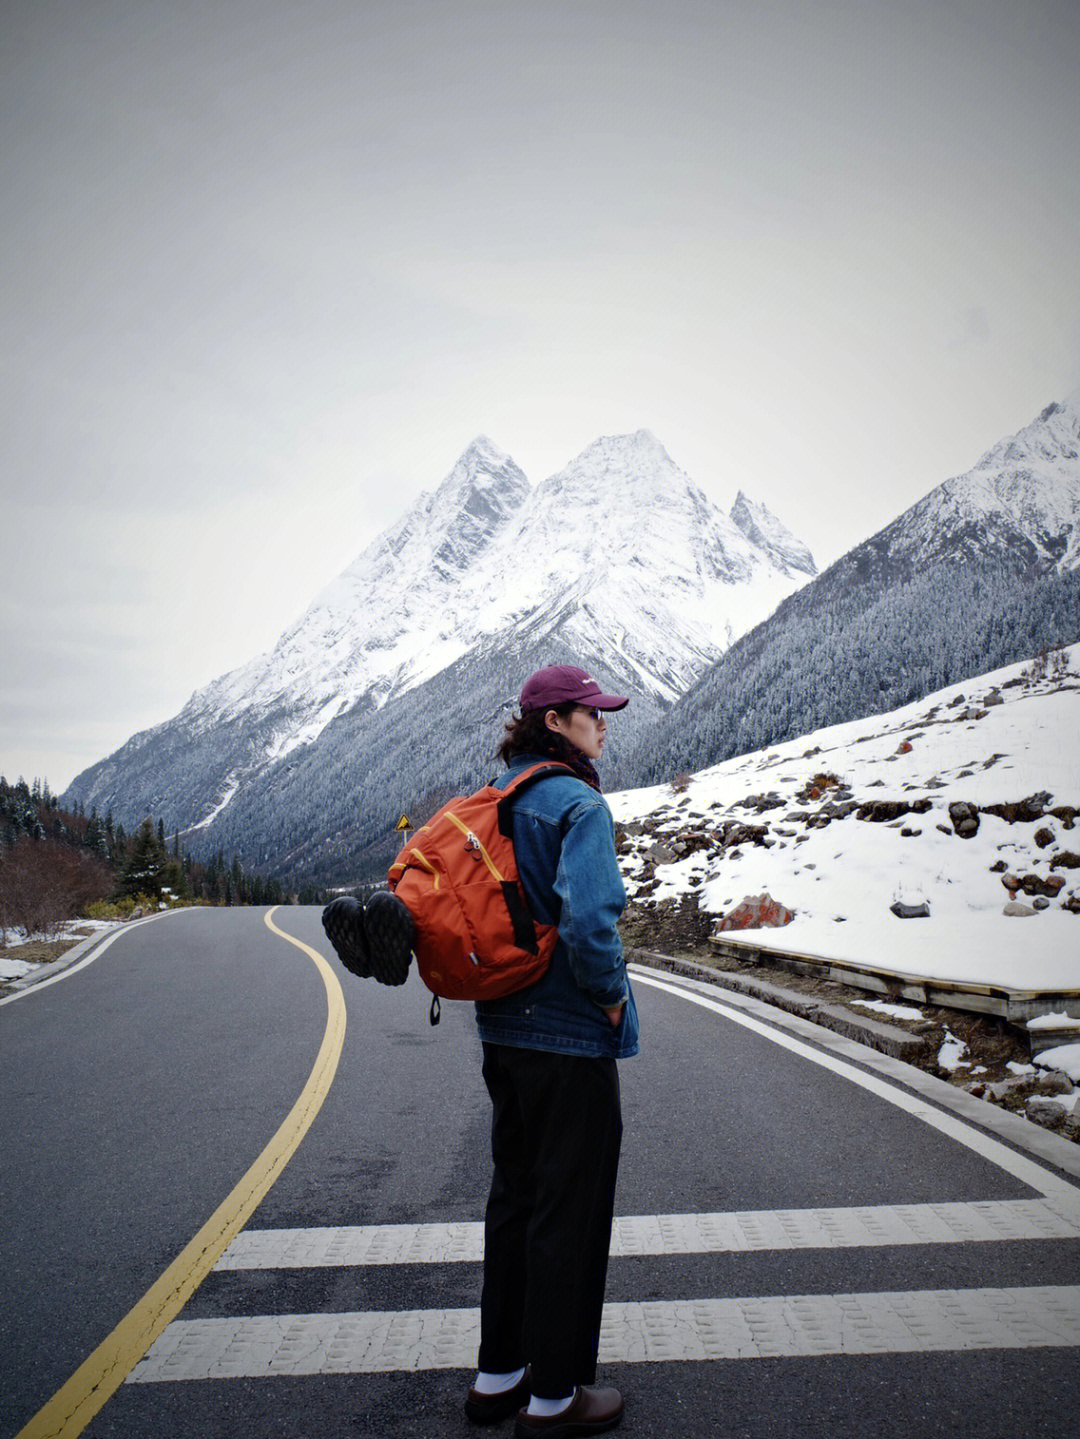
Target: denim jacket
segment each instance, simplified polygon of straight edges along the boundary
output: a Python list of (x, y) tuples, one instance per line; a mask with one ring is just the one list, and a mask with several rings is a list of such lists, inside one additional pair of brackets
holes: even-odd
[[(538, 922), (558, 925), (559, 936), (549, 969), (535, 984), (508, 996), (475, 1004), (480, 1039), (498, 1044), (590, 1056), (628, 1057), (638, 1052), (638, 1016), (615, 923), (627, 902), (615, 855), (613, 819), (603, 797), (577, 777), (569, 774), (543, 778), (525, 789), (513, 802), (513, 841), (518, 870), (528, 902)], [(522, 755), (495, 784), (501, 789), (519, 771), (544, 760), (543, 756)], [(619, 1025), (613, 1028), (604, 1009), (625, 1005)]]

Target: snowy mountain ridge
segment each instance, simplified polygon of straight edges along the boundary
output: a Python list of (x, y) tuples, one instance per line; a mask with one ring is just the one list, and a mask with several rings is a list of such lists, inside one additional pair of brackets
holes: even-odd
[(245, 713), (274, 717), (262, 754), (269, 762), (314, 739), (335, 717), (363, 700), (377, 708), (438, 673), (479, 645), (504, 639), (519, 627), (533, 631), (557, 625), (589, 664), (599, 651), (637, 687), (666, 702), (674, 699), (735, 639), (814, 572), (811, 554), (762, 506), (747, 511), (767, 519), (760, 542), (707, 500), (649, 432), (599, 439), (563, 470), (533, 489), (511, 458), (482, 435), (472, 442), (434, 494), (423, 494), (403, 518), (370, 546), (322, 592), (273, 649), (194, 694), (178, 718), (197, 732)]
[(984, 556), (1024, 550), (1033, 569), (1074, 570), (1080, 563), (1080, 390), (1063, 402), (1049, 404), (1030, 425), (998, 442), (965, 474), (945, 481), (882, 532), (880, 539), (891, 548), (892, 557), (919, 555), (924, 560), (942, 552), (943, 538), (966, 534), (970, 550)]

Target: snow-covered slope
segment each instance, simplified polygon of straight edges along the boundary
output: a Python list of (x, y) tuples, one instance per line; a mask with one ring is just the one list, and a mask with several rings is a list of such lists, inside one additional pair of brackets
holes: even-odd
[[(1080, 989), (1080, 912), (1080, 878), (1080, 646), (1055, 652), (1048, 664), (1013, 665), (927, 696), (893, 712), (834, 726), (716, 765), (683, 782), (610, 796), (617, 822), (628, 828), (622, 861), (630, 899), (649, 908), (692, 894), (709, 915), (726, 916), (746, 897), (766, 893), (796, 914), (784, 927), (754, 929), (747, 936), (771, 948), (866, 964), (897, 973), (1016, 988)], [(1005, 914), (1011, 878), (1027, 882), (1017, 897), (1026, 907), (1047, 906), (1026, 916)], [(893, 902), (928, 905), (928, 918), (898, 918), (890, 910)], [(961, 836), (959, 803), (978, 811), (976, 832)]]
[(971, 470), (938, 486), (872, 541), (879, 549), (887, 549), (894, 561), (906, 556), (923, 563), (958, 547), (981, 559), (997, 556), (1022, 557), (1033, 570), (1073, 569), (1080, 565), (1080, 390), (1063, 402), (1050, 404), (1030, 425), (992, 447)]

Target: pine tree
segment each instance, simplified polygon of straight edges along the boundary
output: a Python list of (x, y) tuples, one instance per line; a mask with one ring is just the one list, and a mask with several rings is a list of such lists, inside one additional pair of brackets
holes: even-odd
[(151, 819), (147, 817), (141, 824), (137, 832), (121, 877), (121, 893), (133, 896), (143, 894), (159, 899), (164, 881), (167, 859), (164, 849), (157, 839)]

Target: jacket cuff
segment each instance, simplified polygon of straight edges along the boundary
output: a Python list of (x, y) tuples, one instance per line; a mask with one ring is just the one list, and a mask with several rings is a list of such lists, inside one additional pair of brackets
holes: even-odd
[(627, 1002), (629, 995), (628, 986), (623, 985), (615, 996), (598, 996), (594, 994), (590, 996), (597, 1005), (605, 1010), (617, 1008)]

